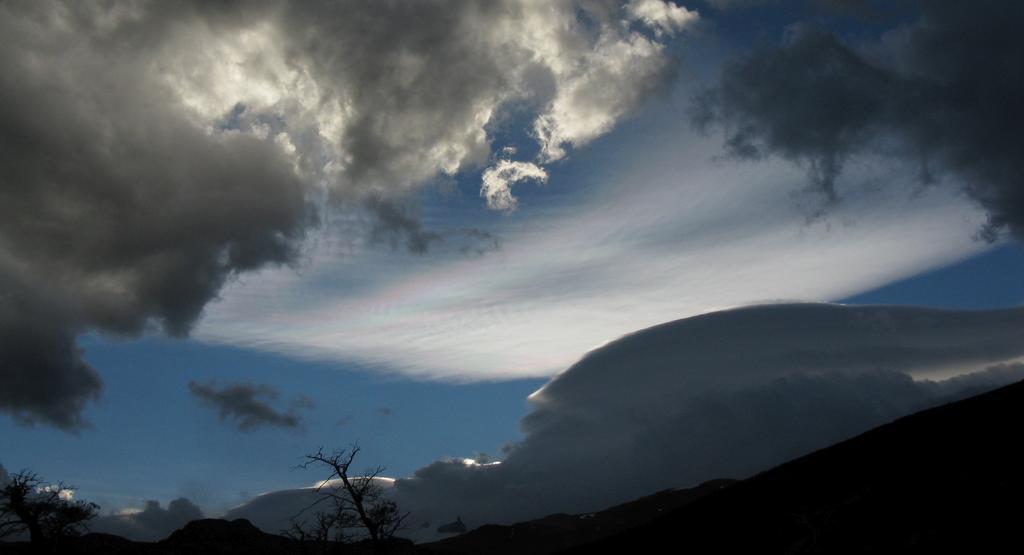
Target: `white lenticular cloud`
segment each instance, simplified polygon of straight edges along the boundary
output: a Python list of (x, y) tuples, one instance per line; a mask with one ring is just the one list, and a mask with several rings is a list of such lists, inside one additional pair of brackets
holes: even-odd
[[(984, 391), (1023, 378), (1024, 366), (1013, 363), (1024, 356), (1024, 309), (985, 311), (947, 311), (907, 307), (778, 304), (716, 312), (640, 330), (587, 354), (528, 398), (532, 409), (520, 422), (525, 437), (508, 448), (499, 464), (482, 464), (459, 457), (435, 462), (396, 482), (390, 492), (410, 515), (408, 533), (422, 539), (436, 536), (436, 524), (461, 518), (471, 527), (487, 523), (510, 523), (557, 512), (588, 512), (668, 488), (688, 487), (715, 478), (742, 478), (918, 410)], [(233, 510), (229, 516), (249, 518), (269, 530), (279, 529), (288, 509), (314, 500), (309, 489), (269, 493)]]

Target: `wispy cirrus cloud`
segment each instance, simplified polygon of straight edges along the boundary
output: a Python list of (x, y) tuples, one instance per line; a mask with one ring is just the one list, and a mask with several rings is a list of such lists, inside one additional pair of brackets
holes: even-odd
[[(892, 180), (905, 186), (852, 196), (817, 219), (817, 198), (800, 196), (805, 177), (801, 171), (782, 162), (735, 166), (716, 161), (717, 140), (698, 136), (675, 123), (644, 123), (643, 132), (599, 147), (583, 168), (592, 184), (584, 197), (540, 207), (533, 203), (490, 230), (502, 238), (502, 248), (472, 259), (444, 257), (389, 264), (364, 264), (364, 281), (356, 287), (313, 286), (340, 272), (329, 251), (316, 256), (301, 282), (281, 273), (267, 273), (229, 291), (208, 313), (198, 338), (264, 349), (295, 356), (363, 363), (387, 372), (428, 379), (483, 380), (552, 375), (595, 346), (643, 327), (720, 308), (778, 299), (834, 300), (983, 251), (988, 245), (973, 238), (985, 215), (966, 200), (942, 190), (916, 191), (915, 175), (885, 165), (854, 167), (847, 178), (855, 181)], [(550, 187), (570, 187), (575, 175), (570, 164)]]

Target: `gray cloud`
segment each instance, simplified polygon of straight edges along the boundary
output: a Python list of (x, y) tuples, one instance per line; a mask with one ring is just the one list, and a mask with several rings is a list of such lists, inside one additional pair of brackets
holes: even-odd
[(837, 181), (847, 161), (864, 154), (892, 156), (919, 167), (922, 183), (953, 181), (988, 212), (989, 220), (982, 234), (991, 239), (1006, 229), (1018, 237), (1024, 235), (1024, 199), (1020, 176), (1024, 174), (1024, 140), (1013, 122), (1022, 120), (1024, 110), (1018, 100), (1024, 93), (1024, 82), (1018, 69), (1024, 65), (1018, 30), (1024, 18), (1024, 6), (993, 1), (970, 3), (943, 0), (923, 3), (920, 21), (892, 29), (875, 42), (848, 43), (828, 31), (804, 27), (792, 27), (780, 45), (756, 49), (724, 67), (720, 82), (699, 97), (694, 109), (697, 124), (724, 130), (726, 151), (743, 159), (777, 155), (806, 165), (814, 185), (832, 201), (840, 196)]
[(98, 397), (102, 382), (94, 368), (85, 361), (81, 349), (75, 344), (73, 333), (66, 324), (75, 320), (65, 307), (44, 297), (31, 286), (10, 278), (0, 270), (0, 361), (0, 409), (7, 412), (20, 422), (32, 423), (38, 420), (67, 429), (78, 429), (85, 425), (80, 414), (86, 403)]
[[(683, 26), (684, 10), (650, 10), (643, 23), (617, 2), (541, 3), (513, 1), (450, 4), (442, 2), (250, 2), (114, 3), (43, 0), (0, 5), (0, 248), (0, 359), (11, 362), (0, 367), (0, 409), (23, 422), (40, 422), (68, 429), (83, 427), (82, 409), (100, 393), (102, 383), (74, 343), (78, 334), (94, 330), (127, 337), (155, 329), (174, 336), (185, 336), (223, 285), (239, 275), (269, 265), (293, 264), (324, 206), (360, 206), (368, 198), (397, 199), (437, 177), (480, 168), (491, 159), (489, 132), (512, 102), (534, 106), (532, 125), (549, 161), (607, 131), (666, 79), (668, 63), (663, 39)], [(375, 208), (381, 228), (402, 237), (412, 251), (424, 250), (439, 239), (408, 214), (382, 203)], [(480, 247), (473, 233), (456, 232), (475, 248)]]
[[(502, 117), (506, 102), (525, 102), (538, 108), (534, 129), (548, 158), (559, 158), (565, 147), (582, 145), (604, 132), (662, 82), (668, 66), (660, 43), (644, 33), (627, 30), (632, 15), (617, 1), (538, 3), (509, 0), (456, 6), (438, 2), (360, 3), (357, 9), (343, 3), (304, 3), (280, 16), (283, 27), (304, 32), (291, 34), (316, 75), (329, 76), (330, 100), (343, 99), (356, 105), (337, 143), (348, 159), (341, 171), (346, 179), (362, 187), (393, 190), (395, 185), (410, 187), (439, 173), (451, 175), (461, 169), (486, 164), (490, 154), (486, 126)], [(672, 29), (681, 28), (685, 23), (673, 23)], [(379, 32), (382, 28), (401, 32)]]
[(371, 232), (371, 241), (387, 241), (393, 248), (397, 248), (399, 241), (404, 238), (405, 246), (410, 252), (422, 254), (428, 251), (432, 243), (444, 242), (444, 237), (437, 232), (426, 230), (417, 216), (410, 207), (376, 197), (372, 197), (367, 202), (367, 207), (375, 218), (375, 222)]
[(293, 399), (286, 409), (275, 408), (272, 403), (277, 401), (282, 396), (277, 388), (264, 384), (235, 383), (219, 386), (215, 383), (201, 384), (191, 380), (188, 385), (190, 393), (206, 405), (217, 410), (222, 420), (233, 419), (239, 430), (249, 431), (265, 426), (288, 428), (299, 428), (303, 421), (297, 409), (311, 408), (314, 402), (308, 397), (300, 396)]
[(181, 117), (181, 103), (146, 75), (147, 65), (135, 52), (151, 48), (155, 37), (146, 34), (120, 8), (104, 14), (92, 3), (6, 3), (0, 10), (0, 95), (5, 99), (0, 113), (0, 282), (5, 285), (0, 301), (0, 359), (7, 361), (0, 369), (0, 409), (26, 422), (38, 421), (68, 429), (80, 427), (82, 406), (97, 396), (102, 384), (75, 344), (75, 335), (90, 327), (118, 334), (135, 334), (154, 326), (172, 335), (183, 336), (225, 282), (241, 272), (291, 261), (313, 214), (306, 200), (307, 188), (275, 145), (243, 134), (212, 136)]
[(137, 541), (157, 541), (163, 539), (192, 520), (204, 518), (204, 514), (199, 507), (186, 498), (182, 497), (172, 500), (164, 509), (157, 500), (148, 500), (140, 511), (123, 511), (119, 513), (100, 516), (90, 522), (90, 531), (119, 535)]
[[(718, 312), (672, 322), (637, 332), (591, 352), (530, 397), (532, 410), (520, 423), (525, 438), (511, 445), (499, 465), (459, 459), (438, 461), (395, 483), (393, 494), (404, 509), (413, 511), (410, 522), (449, 522), (460, 515), (469, 527), (489, 522), (511, 522), (557, 512), (586, 512), (667, 488), (688, 486), (715, 477), (743, 477), (917, 410), (1024, 378), (1024, 365), (1000, 365), (1024, 355), (1024, 309), (985, 312), (945, 311), (900, 307), (849, 307), (833, 305), (771, 305)], [(276, 503), (309, 503), (308, 490), (293, 490), (234, 511), (271, 530), (286, 516), (274, 510)]]
[(497, 236), (485, 230), (469, 227), (458, 227), (433, 230), (424, 226), (414, 204), (410, 202), (371, 196), (365, 203), (372, 219), (369, 236), (370, 243), (384, 243), (394, 250), (402, 247), (414, 254), (425, 254), (440, 247), (446, 247), (455, 252), (465, 255), (473, 254), (480, 255), (500, 248), (501, 242)]

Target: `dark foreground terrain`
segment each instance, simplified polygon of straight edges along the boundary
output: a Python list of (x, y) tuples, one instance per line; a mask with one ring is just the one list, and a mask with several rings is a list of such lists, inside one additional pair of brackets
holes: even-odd
[(697, 500), (651, 522), (574, 550), (569, 553), (618, 552), (643, 553), (675, 552), (712, 553), (1024, 553), (1024, 381), (985, 394), (911, 415), (846, 441), (785, 464)]
[(555, 514), (539, 519), (511, 525), (485, 525), (463, 534), (436, 542), (417, 546), (429, 553), (484, 553), (496, 555), (515, 554), (541, 554), (558, 552), (568, 548), (592, 542), (635, 527), (653, 520), (695, 500), (718, 491), (735, 481), (729, 480), (713, 480), (691, 489), (667, 490), (598, 512), (577, 515)]
[[(514, 525), (486, 525), (463, 534), (428, 544), (415, 545), (405, 540), (395, 540), (387, 552), (392, 555), (412, 553), (421, 554), (484, 553), (499, 555), (524, 553), (535, 554), (552, 553), (598, 540), (651, 521), (659, 516), (719, 490), (734, 482), (730, 480), (714, 480), (690, 489), (667, 490), (598, 512), (577, 515), (557, 514)], [(229, 521), (218, 519), (205, 519), (192, 522), (159, 543), (135, 542), (108, 534), (88, 534), (80, 538), (69, 538), (58, 552), (74, 554), (118, 554), (173, 555), (189, 553), (230, 554), (350, 554), (373, 553), (372, 546), (367, 543), (352, 545), (301, 543), (288, 538), (263, 532), (244, 519)], [(28, 544), (6, 544), (0, 543), (0, 554), (33, 553)]]
[[(715, 481), (687, 490), (667, 491), (588, 515), (555, 515), (509, 526), (488, 525), (439, 542), (415, 546), (407, 542), (395, 542), (388, 553), (652, 553), (673, 552), (706, 553), (1024, 553), (1024, 453), (1021, 428), (1024, 423), (1024, 381), (979, 396), (920, 412), (739, 482)], [(245, 521), (209, 520), (193, 522), (159, 543), (140, 543), (102, 534), (90, 534), (64, 544), (62, 553), (145, 554), (208, 553), (217, 554), (322, 553), (319, 547), (264, 533)], [(0, 544), (0, 553), (31, 553), (27, 544)], [(372, 553), (368, 545), (343, 546), (337, 553)]]
[[(361, 554), (370, 554), (374, 551), (368, 543), (323, 546), (312, 542), (305, 544), (279, 535), (267, 534), (244, 519), (230, 521), (219, 519), (204, 519), (191, 522), (162, 541), (156, 542), (134, 542), (118, 536), (93, 533), (67, 540), (55, 551), (62, 554), (103, 555), (176, 555), (197, 554), (220, 555), (257, 555), (300, 554), (317, 555), (330, 553)], [(0, 543), (0, 554), (37, 554), (28, 543), (6, 544)], [(386, 553), (393, 554), (415, 553), (415, 549), (411, 541), (395, 540)]]

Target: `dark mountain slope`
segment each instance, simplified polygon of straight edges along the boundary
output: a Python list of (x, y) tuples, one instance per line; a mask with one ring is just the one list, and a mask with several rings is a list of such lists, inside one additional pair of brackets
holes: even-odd
[(555, 514), (543, 518), (510, 525), (485, 525), (464, 534), (436, 542), (423, 545), (419, 547), (430, 553), (486, 553), (494, 555), (527, 553), (534, 554), (550, 553), (596, 540), (650, 521), (659, 516), (709, 494), (720, 490), (730, 484), (732, 480), (714, 480), (689, 489), (667, 490), (597, 512), (579, 515)]
[(955, 551), (965, 553), (1021, 553), (1024, 544), (1024, 381), (975, 397), (923, 411), (780, 466), (688, 504), (649, 523), (573, 550), (567, 553), (619, 552), (644, 553), (674, 552), (703, 553), (930, 553)]

